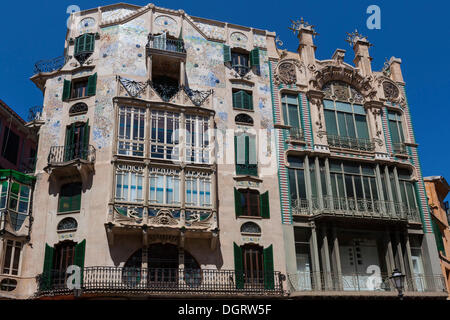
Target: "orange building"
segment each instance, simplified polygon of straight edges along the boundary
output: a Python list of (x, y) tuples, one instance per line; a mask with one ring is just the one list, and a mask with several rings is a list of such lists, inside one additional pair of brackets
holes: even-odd
[(440, 258), (442, 271), (446, 282), (447, 289), (450, 289), (450, 232), (449, 223), (444, 203), (444, 199), (450, 191), (450, 187), (445, 179), (441, 176), (433, 176), (424, 178), (427, 196), (430, 209), (432, 213), (433, 223), (435, 230), (436, 240)]

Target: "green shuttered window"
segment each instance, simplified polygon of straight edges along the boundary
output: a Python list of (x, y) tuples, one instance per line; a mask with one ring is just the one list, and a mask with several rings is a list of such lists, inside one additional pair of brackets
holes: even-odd
[(228, 45), (224, 45), (223, 48), (224, 58), (224, 62), (231, 62), (231, 51), (229, 46)]
[(82, 187), (81, 183), (70, 183), (72, 184), (67, 184), (62, 187), (61, 190), (59, 199), (58, 212), (73, 212), (80, 211), (81, 203), (81, 195)]
[(233, 243), (234, 251), (235, 271), (235, 276), (236, 288), (241, 290), (244, 286), (244, 274), (242, 249), (235, 243)]
[(256, 147), (256, 137), (245, 134), (240, 135), (235, 137), (235, 153), (236, 175), (242, 175), (257, 176), (258, 174), (257, 158)]
[(270, 218), (269, 199), (269, 195), (268, 191), (260, 195), (258, 191), (249, 189), (242, 190), (240, 191), (235, 188), (234, 189), (235, 211), (236, 217), (245, 216), (260, 216), (263, 218), (268, 219)]
[(274, 289), (274, 272), (273, 251), (273, 247), (271, 244), (269, 247), (263, 250), (264, 276), (264, 285), (265, 289), (270, 289), (268, 290)]
[(258, 66), (260, 65), (260, 61), (259, 50), (257, 47), (256, 49), (252, 50), (250, 54), (250, 60), (251, 66)]
[(238, 109), (253, 110), (253, 101), (252, 94), (242, 90), (238, 91), (233, 93), (233, 108)]
[(94, 52), (95, 38), (94, 34), (85, 34), (80, 36), (75, 39), (75, 47), (74, 54), (77, 55), (81, 53)]
[(80, 98), (91, 96), (95, 96), (96, 94), (97, 76), (97, 72), (87, 78), (78, 79), (72, 80), (74, 81), (64, 80), (62, 99), (63, 101), (67, 101), (71, 99)]

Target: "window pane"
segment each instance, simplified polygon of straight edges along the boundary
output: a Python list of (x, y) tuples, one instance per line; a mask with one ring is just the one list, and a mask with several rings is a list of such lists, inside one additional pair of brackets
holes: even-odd
[(326, 132), (332, 135), (338, 135), (338, 131), (337, 129), (335, 112), (333, 111), (328, 110), (324, 110), (325, 121), (326, 125)]
[(353, 114), (349, 114), (347, 113), (345, 114), (347, 130), (348, 134), (348, 137), (356, 138), (355, 123), (354, 124)]
[(355, 195), (353, 187), (353, 181), (352, 176), (346, 175), (345, 176), (345, 181), (346, 193), (347, 197), (354, 197)]
[(368, 128), (366, 120), (366, 117), (361, 115), (355, 115), (355, 117), (357, 132), (358, 138), (367, 139), (369, 139), (369, 135)]

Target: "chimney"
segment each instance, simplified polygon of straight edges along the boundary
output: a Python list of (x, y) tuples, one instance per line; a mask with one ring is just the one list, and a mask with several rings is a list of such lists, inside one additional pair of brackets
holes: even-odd
[(369, 48), (373, 45), (368, 41), (366, 37), (360, 34), (356, 31), (352, 33), (347, 33), (348, 36), (346, 41), (350, 43), (353, 47), (354, 53), (355, 53), (355, 57), (353, 61), (355, 65), (360, 71), (362, 75), (366, 76), (372, 74), (371, 64), (372, 58), (369, 54)]

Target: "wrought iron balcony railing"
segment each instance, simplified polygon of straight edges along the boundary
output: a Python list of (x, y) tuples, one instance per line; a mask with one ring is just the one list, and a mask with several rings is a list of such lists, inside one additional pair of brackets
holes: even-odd
[(35, 106), (30, 108), (29, 108), (27, 120), (29, 121), (27, 122), (37, 121), (41, 121), (43, 120), (43, 116), (42, 111), (43, 113), (43, 107), (41, 106)]
[(393, 143), (392, 146), (393, 146), (393, 150), (394, 154), (398, 154), (407, 155), (407, 149), (405, 144), (403, 143)]
[(302, 129), (300, 128), (295, 127), (291, 127), (289, 130), (289, 136), (291, 140), (302, 141), (304, 141), (304, 133)]
[(250, 70), (251, 69), (247, 66), (243, 65), (233, 64), (232, 67), (240, 76), (245, 76)]
[(256, 164), (241, 164), (237, 163), (236, 166), (236, 174), (238, 175), (242, 175), (257, 176), (258, 174), (258, 165)]
[(55, 146), (51, 147), (50, 152), (48, 158), (48, 165), (55, 165), (60, 164), (74, 160), (84, 160), (91, 163), (95, 162), (96, 152), (95, 148), (91, 145), (84, 146), (82, 145), (71, 145), (67, 146)]
[(150, 49), (156, 49), (166, 51), (181, 53), (186, 53), (185, 47), (184, 45), (184, 41), (179, 39), (173, 39), (161, 38), (157, 36), (149, 35), (148, 40), (147, 48)]
[(420, 215), (417, 208), (410, 208), (405, 204), (388, 201), (365, 199), (346, 198), (326, 196), (320, 198), (312, 197), (311, 200), (303, 199), (293, 199), (291, 203), (293, 215), (314, 215), (326, 213), (349, 216), (389, 219), (402, 219), (415, 222), (420, 222)]
[[(350, 291), (383, 292), (397, 292), (389, 279), (390, 275), (383, 273), (377, 275), (360, 273), (338, 274), (330, 272), (300, 272), (288, 275), (289, 282), (295, 291)], [(404, 292), (446, 292), (445, 278), (441, 275), (433, 275), (415, 274), (417, 275), (405, 277)]]
[(334, 135), (327, 135), (328, 144), (332, 147), (349, 149), (365, 151), (373, 151), (375, 148), (375, 143), (368, 139), (363, 139), (350, 137), (346, 137)]
[(48, 60), (42, 60), (35, 63), (34, 68), (34, 74), (42, 73), (46, 73), (61, 69), (65, 64), (68, 60), (66, 56), (61, 56), (56, 58)]
[[(148, 293), (155, 292), (159, 293), (164, 292), (177, 294), (182, 293), (205, 294), (243, 294), (266, 295), (278, 295), (283, 294), (283, 288), (282, 281), (286, 278), (279, 272), (270, 272), (254, 277), (247, 277), (244, 273), (233, 270), (178, 269), (164, 268), (137, 268), (115, 267), (85, 267), (82, 272), (81, 290), (87, 292), (137, 292)], [(68, 289), (67, 283), (68, 275), (63, 271), (51, 271), (38, 275), (38, 295), (57, 294), (71, 294), (72, 291)]]

